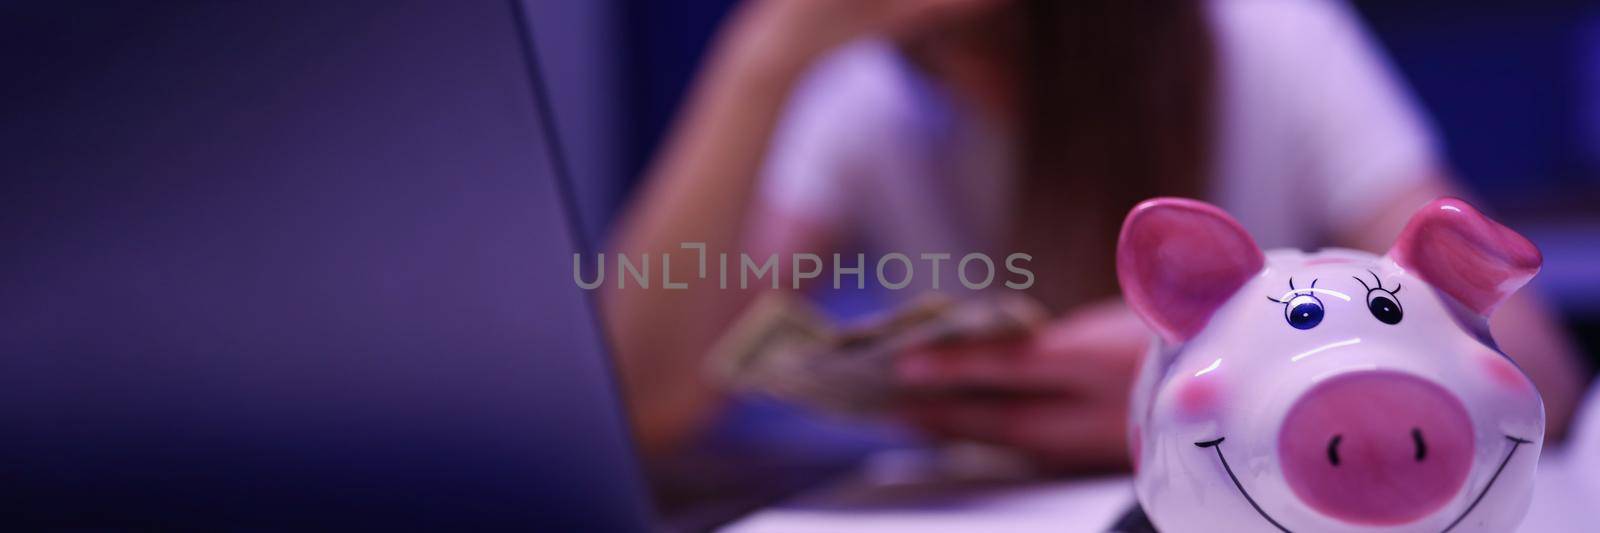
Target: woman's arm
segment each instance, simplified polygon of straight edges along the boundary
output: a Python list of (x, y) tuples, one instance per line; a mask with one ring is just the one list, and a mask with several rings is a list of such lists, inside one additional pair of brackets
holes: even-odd
[[(664, 252), (683, 275), (698, 267), (699, 251), (679, 248), (682, 243), (705, 243), (705, 254), (727, 253), (737, 257), (768, 143), (791, 89), (812, 59), (812, 45), (766, 1), (743, 5), (720, 36), (673, 129), (653, 162), (614, 238), (614, 253), (636, 258), (648, 255), (659, 265)], [(702, 382), (702, 356), (752, 296), (747, 291), (721, 290), (700, 284), (684, 290), (604, 288), (601, 309), (610, 331), (635, 431), (646, 453), (658, 453), (671, 448), (704, 423), (715, 405), (717, 393)]]
[[(708, 258), (727, 252), (734, 270), (739, 252), (762, 253), (802, 249), (818, 251), (825, 221), (760, 220), (760, 208), (755, 210), (757, 179), (780, 116), (796, 83), (815, 60), (838, 45), (867, 33), (890, 33), (957, 13), (992, 0), (759, 0), (741, 4), (723, 29), (671, 133), (651, 165), (641, 192), (635, 197), (613, 240), (614, 252), (636, 258), (648, 255), (658, 268), (663, 254), (670, 255), (677, 280), (698, 269), (701, 251), (681, 248), (682, 243), (704, 243)], [(611, 332), (635, 428), (647, 453), (663, 452), (692, 434), (710, 415), (720, 394), (702, 381), (703, 356), (756, 292), (692, 284), (686, 290), (604, 288), (601, 309)], [(765, 228), (752, 244), (762, 250), (740, 250), (741, 245), (753, 239), (746, 231), (757, 226)]]

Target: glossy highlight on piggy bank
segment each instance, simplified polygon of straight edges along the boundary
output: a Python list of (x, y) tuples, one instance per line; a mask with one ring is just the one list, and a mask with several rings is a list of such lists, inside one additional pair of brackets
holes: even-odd
[(1193, 200), (1160, 197), (1135, 206), (1123, 225), (1117, 254), (1118, 276), (1127, 302), (1160, 337), (1143, 363), (1130, 406), (1129, 436), (1138, 500), (1159, 531), (1513, 531), (1530, 503), (1544, 428), (1543, 404), (1532, 383), (1490, 337), (1487, 316), (1538, 271), (1542, 255), (1529, 241), (1456, 198), (1439, 199), (1418, 210), (1385, 256), (1341, 249), (1262, 251), (1236, 221), (1216, 207)]

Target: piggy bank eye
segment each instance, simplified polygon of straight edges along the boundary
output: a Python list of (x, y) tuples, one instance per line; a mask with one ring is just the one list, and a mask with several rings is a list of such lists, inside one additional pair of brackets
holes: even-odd
[(1403, 286), (1396, 284), (1393, 289), (1385, 288), (1381, 280), (1376, 273), (1369, 270), (1374, 280), (1375, 285), (1369, 285), (1359, 276), (1354, 277), (1367, 291), (1367, 307), (1374, 317), (1384, 323), (1392, 325), (1399, 323), (1403, 316), (1403, 311), (1398, 300), (1397, 295)]
[(1385, 289), (1374, 288), (1368, 291), (1367, 306), (1371, 313), (1381, 322), (1392, 325), (1399, 323), (1403, 316), (1403, 311), (1395, 294)]
[(1316, 327), (1322, 320), (1324, 316), (1324, 308), (1321, 301), (1311, 294), (1301, 294), (1291, 298), (1285, 302), (1286, 319), (1289, 324), (1297, 329), (1306, 330)]

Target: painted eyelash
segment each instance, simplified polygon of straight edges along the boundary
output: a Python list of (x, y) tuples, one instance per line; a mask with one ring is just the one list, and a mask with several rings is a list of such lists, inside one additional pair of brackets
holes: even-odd
[[(1313, 294), (1309, 291), (1304, 293), (1296, 292), (1302, 290), (1295, 287), (1294, 281), (1293, 277), (1289, 277), (1289, 281), (1290, 295), (1307, 294)], [(1271, 301), (1280, 304), (1286, 304), (1286, 301), (1270, 296), (1266, 297)], [(1316, 285), (1320, 278), (1314, 278), (1309, 287), (1311, 289), (1315, 289)]]
[(1372, 292), (1374, 290), (1382, 290), (1391, 294), (1397, 295), (1403, 286), (1399, 284), (1396, 285), (1394, 289), (1390, 290), (1383, 287), (1381, 280), (1375, 272), (1368, 270), (1369, 274), (1372, 275), (1377, 286), (1375, 288), (1366, 284), (1364, 280), (1356, 275), (1352, 277), (1360, 283), (1361, 283), (1368, 293)]

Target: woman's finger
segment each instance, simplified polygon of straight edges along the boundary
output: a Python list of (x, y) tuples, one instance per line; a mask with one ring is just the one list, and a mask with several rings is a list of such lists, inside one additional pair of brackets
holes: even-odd
[(967, 402), (927, 402), (907, 409), (908, 417), (921, 428), (940, 438), (970, 440), (1010, 447), (1051, 463), (1069, 467), (1103, 467), (1120, 466), (1127, 461), (1125, 448), (1126, 402), (1088, 402), (1063, 397), (1055, 399), (1002, 403)]
[(1028, 346), (1026, 340), (1008, 340), (1004, 341), (981, 341), (923, 348), (899, 354), (895, 362), (895, 370), (897, 381), (906, 386), (924, 388), (936, 388), (958, 386), (1003, 386), (1014, 382), (1015, 366)]
[(1036, 341), (985, 342), (907, 352), (899, 355), (895, 362), (895, 378), (900, 385), (916, 388), (1016, 388), (1034, 390), (1116, 389), (1126, 391), (1144, 351), (1142, 339), (1118, 344), (1074, 344), (1066, 342), (1043, 343)]

